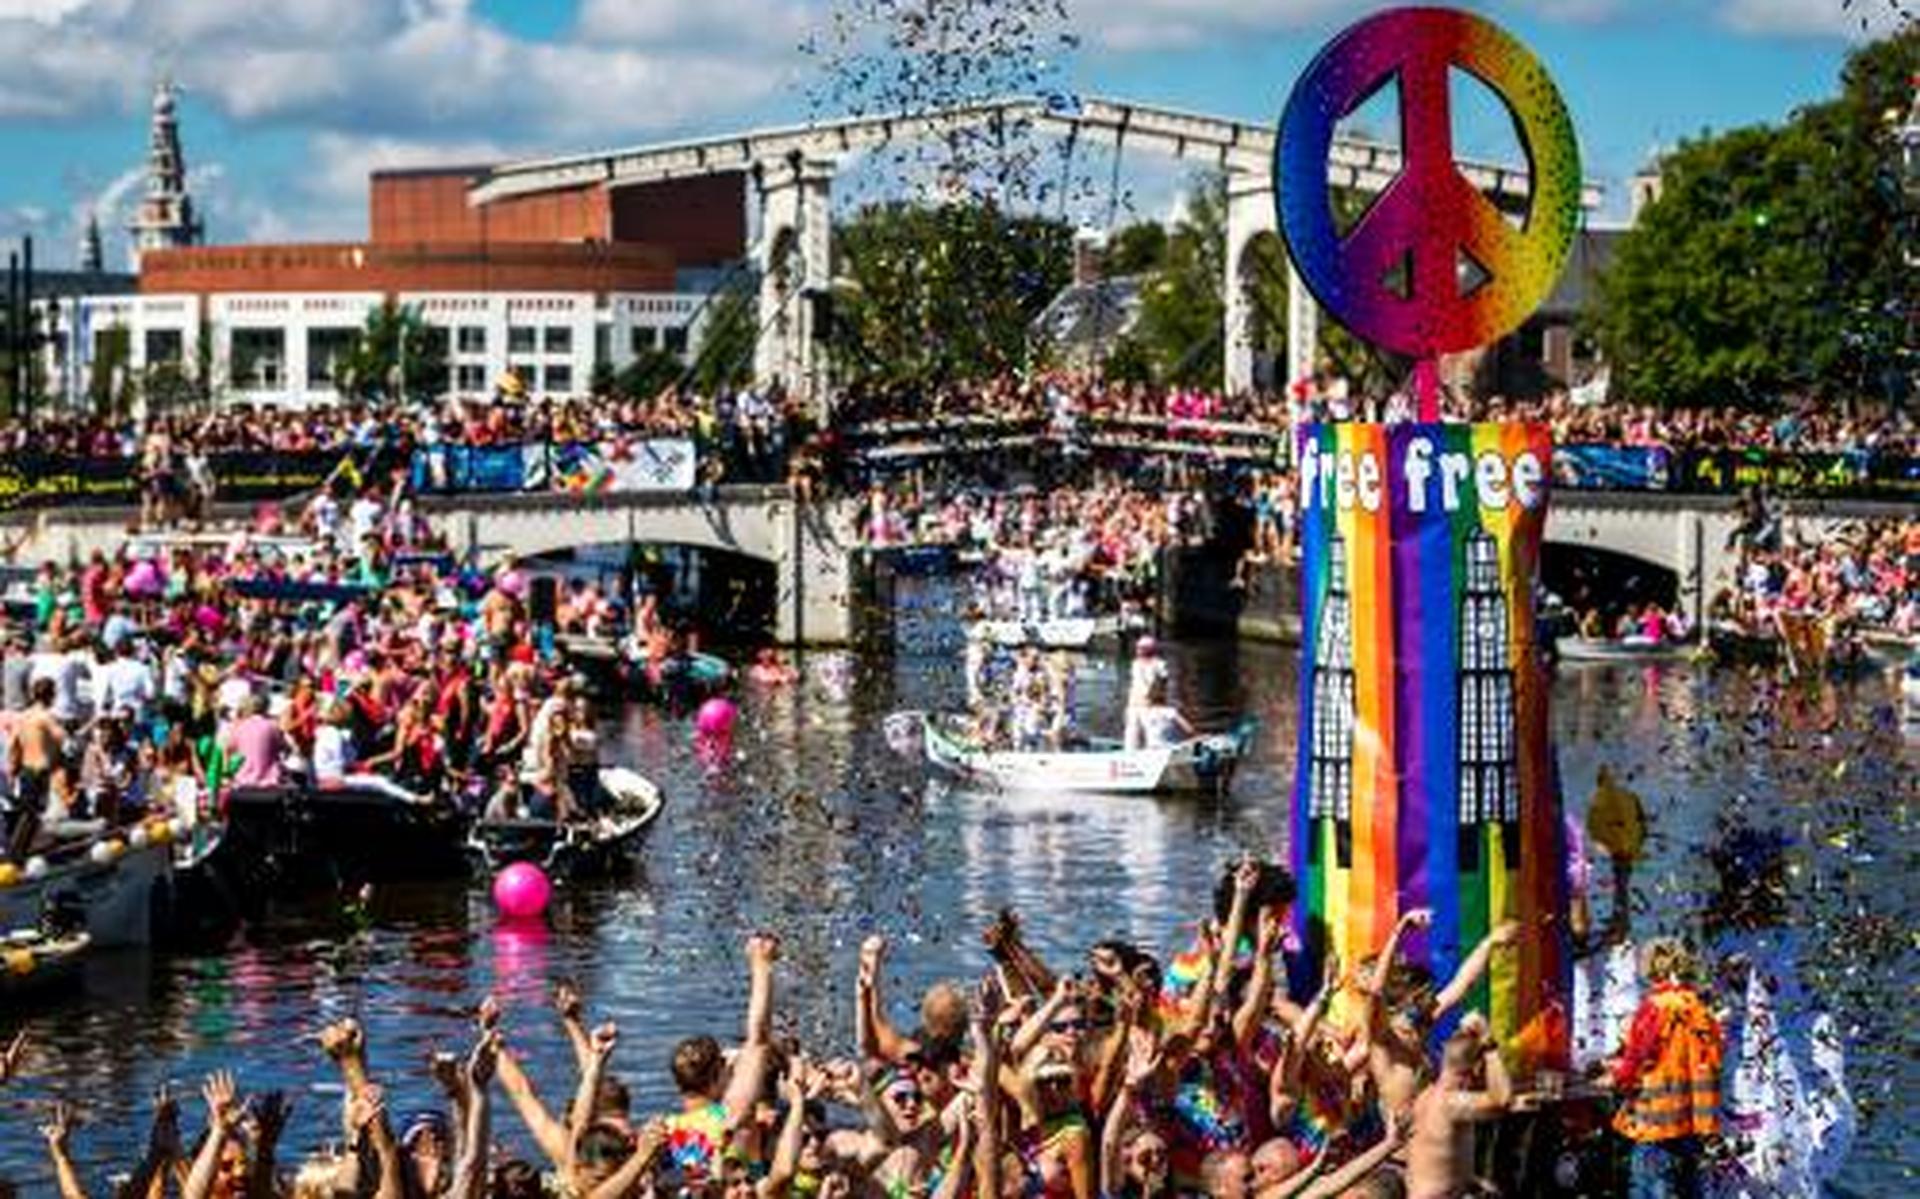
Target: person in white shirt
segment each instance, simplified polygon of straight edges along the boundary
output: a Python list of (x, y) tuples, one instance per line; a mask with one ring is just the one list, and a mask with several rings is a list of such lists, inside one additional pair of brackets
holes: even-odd
[(127, 711), (134, 727), (139, 727), (157, 696), (157, 688), (152, 667), (135, 654), (131, 641), (123, 641), (100, 672), (97, 688), (98, 709), (103, 712)]
[(1126, 749), (1150, 749), (1174, 746), (1194, 736), (1194, 728), (1179, 711), (1166, 702), (1166, 684), (1163, 677), (1150, 685), (1145, 704), (1129, 709), (1125, 739)]
[(43, 648), (34, 654), (29, 680), (48, 679), (53, 683), (55, 695), (50, 710), (55, 717), (64, 722), (74, 721), (83, 715), (82, 695), (89, 679), (89, 658), (76, 641), (64, 649), (51, 642), (44, 643)]

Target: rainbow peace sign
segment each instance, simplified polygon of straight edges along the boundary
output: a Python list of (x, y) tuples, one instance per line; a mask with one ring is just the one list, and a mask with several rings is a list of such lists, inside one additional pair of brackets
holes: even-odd
[[(1566, 260), (1580, 214), (1581, 173), (1571, 120), (1562, 98), (1539, 61), (1515, 39), (1486, 19), (1448, 8), (1405, 8), (1386, 11), (1350, 26), (1325, 47), (1296, 85), (1284, 112), (1274, 160), (1279, 220), (1295, 266), (1318, 301), (1349, 330), (1387, 349), (1425, 359), (1491, 342), (1520, 325), (1550, 292)], [(1472, 74), (1499, 96), (1515, 118), (1531, 171), (1532, 199), (1524, 222), (1518, 229), (1458, 171), (1453, 154), (1448, 72), (1456, 66)], [(1329, 196), (1329, 163), (1336, 123), (1396, 75), (1402, 108), (1401, 172), (1343, 239), (1337, 230)], [(1460, 268), (1463, 252), (1486, 276), (1478, 286), (1463, 287)], [(1403, 288), (1389, 281), (1404, 268)]]

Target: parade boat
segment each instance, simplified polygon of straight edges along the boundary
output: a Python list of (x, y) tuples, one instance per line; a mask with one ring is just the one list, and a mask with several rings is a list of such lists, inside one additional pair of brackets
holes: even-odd
[(660, 702), (678, 707), (691, 706), (727, 689), (734, 682), (735, 670), (726, 659), (706, 652), (681, 653), (669, 658), (656, 672), (625, 641), (616, 638), (561, 634), (554, 641), (571, 668), (586, 676), (597, 695)]
[(983, 640), (1003, 648), (1017, 648), (1031, 646), (1046, 649), (1086, 649), (1097, 637), (1114, 635), (1118, 630), (1118, 621), (1110, 618), (1079, 617), (1075, 618), (1053, 618), (1032, 622), (1013, 620), (980, 620), (968, 626), (968, 637)]
[(203, 867), (209, 880), (242, 915), (257, 912), (274, 892), (321, 887), (344, 888), (366, 883), (425, 882), (464, 877), (468, 868), (464, 849), (469, 818), (448, 801), (406, 795), (397, 788), (289, 786), (231, 790), (225, 799), (226, 833)]
[(1576, 635), (1569, 635), (1556, 638), (1555, 649), (1560, 660), (1569, 663), (1609, 662), (1640, 663), (1668, 662), (1685, 660), (1696, 652), (1696, 647), (1686, 642), (1659, 641), (1637, 636), (1615, 639), (1592, 639)]
[(173, 866), (172, 834), (167, 821), (154, 820), (127, 830), (56, 846), (22, 864), (0, 861), (0, 931), (71, 926), (88, 934), (94, 947), (113, 948), (151, 944), (156, 930), (156, 896), (168, 886)]
[(598, 811), (588, 819), (564, 824), (555, 821), (521, 820), (475, 822), (468, 836), (467, 852), (476, 870), (490, 876), (511, 862), (534, 862), (556, 881), (613, 875), (630, 864), (641, 839), (662, 811), (665, 800), (657, 786), (634, 771), (613, 766), (596, 771), (601, 800)]
[(1167, 747), (1127, 749), (1118, 741), (1092, 739), (1077, 748), (1041, 751), (984, 749), (970, 743), (963, 717), (926, 717), (921, 719), (925, 759), (936, 769), (963, 780), (1011, 791), (1043, 791), (1100, 794), (1224, 793), (1251, 744), (1252, 721), (1244, 721), (1231, 732), (1203, 735)]

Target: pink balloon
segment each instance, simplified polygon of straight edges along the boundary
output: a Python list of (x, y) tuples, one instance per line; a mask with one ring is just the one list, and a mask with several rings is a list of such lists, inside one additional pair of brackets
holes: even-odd
[(210, 605), (203, 604), (197, 608), (194, 614), (194, 620), (201, 630), (211, 633), (216, 633), (223, 627), (224, 617), (220, 611)]
[(695, 727), (698, 733), (707, 738), (723, 738), (731, 735), (737, 716), (737, 708), (733, 702), (723, 697), (716, 696), (703, 702), (696, 715)]
[(127, 593), (136, 598), (149, 598), (161, 594), (164, 589), (164, 581), (155, 563), (150, 560), (142, 559), (134, 563), (127, 573), (124, 586)]
[(517, 919), (537, 918), (546, 912), (552, 893), (551, 883), (539, 867), (527, 862), (517, 862), (509, 865), (496, 876), (492, 890), (497, 909), (504, 916)]

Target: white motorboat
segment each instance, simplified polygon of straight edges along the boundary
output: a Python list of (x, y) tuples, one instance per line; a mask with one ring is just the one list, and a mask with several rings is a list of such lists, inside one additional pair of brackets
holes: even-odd
[(968, 781), (1012, 791), (1131, 794), (1225, 791), (1251, 742), (1252, 723), (1246, 721), (1232, 732), (1203, 735), (1165, 748), (1128, 749), (1113, 740), (1092, 740), (1082, 748), (1035, 752), (980, 749), (969, 744), (950, 722), (936, 717), (922, 719), (924, 754), (933, 767)]
[(50, 912), (65, 910), (82, 923), (96, 949), (150, 944), (154, 934), (154, 895), (170, 876), (175, 858), (170, 836), (152, 837), (146, 830), (153, 822), (124, 837), (115, 835), (33, 858), (23, 865), (0, 863), (0, 929), (38, 928)]
[(1004, 648), (1036, 647), (1046, 649), (1085, 649), (1098, 637), (1113, 634), (1118, 631), (1118, 622), (1109, 618), (1080, 617), (1076, 618), (1054, 618), (1031, 622), (1015, 620), (980, 620), (969, 626), (969, 637), (981, 639)]
[(1687, 643), (1653, 640), (1638, 636), (1618, 639), (1591, 639), (1579, 636), (1561, 636), (1556, 641), (1556, 651), (1563, 662), (1610, 662), (1643, 663), (1685, 660), (1695, 652), (1696, 647)]

